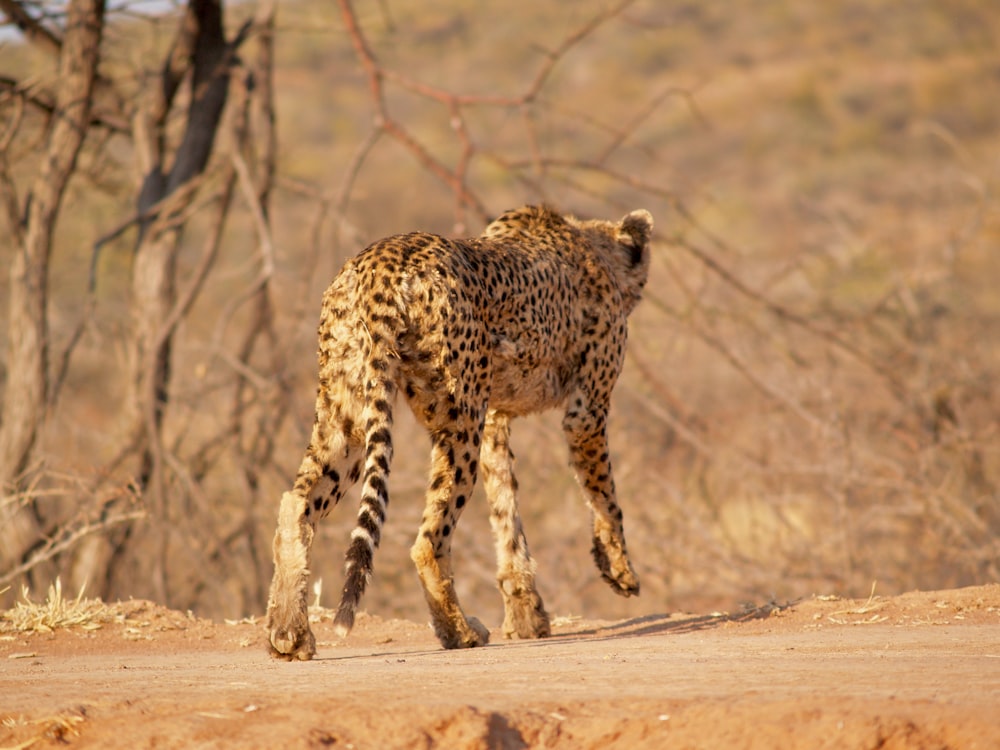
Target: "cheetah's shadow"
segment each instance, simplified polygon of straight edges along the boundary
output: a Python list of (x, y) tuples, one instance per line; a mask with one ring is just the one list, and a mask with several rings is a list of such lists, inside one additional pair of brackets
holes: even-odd
[(646, 615), (621, 621), (598, 625), (584, 624), (583, 629), (575, 629), (553, 634), (548, 640), (564, 640), (602, 638), (612, 639), (664, 634), (680, 634), (713, 629), (729, 624), (763, 620), (773, 615), (787, 610), (795, 606), (799, 600), (782, 603), (772, 601), (762, 605), (745, 606), (739, 613), (721, 612), (704, 615), (670, 614), (660, 614)]

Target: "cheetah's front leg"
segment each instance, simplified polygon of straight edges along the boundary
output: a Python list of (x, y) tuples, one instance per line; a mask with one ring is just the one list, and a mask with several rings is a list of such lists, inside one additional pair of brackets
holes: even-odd
[(535, 584), (535, 562), (530, 556), (518, 509), (516, 493), (517, 482), (513, 472), (514, 457), (509, 445), (509, 418), (491, 411), (487, 416), (480, 453), (485, 488), (490, 504), (490, 520), (497, 556), (497, 580), (504, 604), (503, 634), (507, 638), (536, 638), (549, 636), (551, 632), (550, 620)]
[(639, 594), (639, 581), (629, 559), (625, 542), (622, 511), (617, 501), (607, 441), (607, 405), (585, 405), (583, 399), (576, 399), (567, 411), (563, 421), (563, 428), (569, 444), (571, 459), (578, 481), (585, 493), (593, 515), (593, 538), (592, 555), (603, 578), (617, 594), (627, 597)]

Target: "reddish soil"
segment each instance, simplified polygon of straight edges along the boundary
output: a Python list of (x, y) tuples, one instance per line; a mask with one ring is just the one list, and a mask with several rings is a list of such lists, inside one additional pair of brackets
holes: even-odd
[(558, 621), (551, 639), (505, 642), (494, 632), (495, 644), (470, 651), (441, 651), (428, 626), (363, 616), (348, 639), (336, 640), (325, 613), (317, 613), (318, 658), (305, 664), (274, 661), (265, 656), (261, 622), (213, 623), (137, 600), (115, 606), (116, 618), (94, 630), (74, 629), (42, 634), (5, 634), (0, 642), (0, 748), (84, 747), (573, 748), (1000, 748), (1000, 585), (867, 600), (811, 599), (782, 608), (766, 607), (737, 614), (663, 615), (618, 622)]

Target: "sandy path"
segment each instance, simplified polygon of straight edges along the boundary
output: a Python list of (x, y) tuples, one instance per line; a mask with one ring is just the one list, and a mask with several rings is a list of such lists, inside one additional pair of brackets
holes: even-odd
[(1000, 585), (861, 602), (812, 600), (769, 615), (763, 610), (738, 616), (660, 616), (619, 623), (570, 622), (557, 627), (553, 638), (542, 641), (503, 642), (471, 651), (442, 651), (425, 625), (363, 617), (347, 641), (334, 641), (327, 622), (318, 622), (319, 658), (309, 663), (275, 662), (263, 655), (259, 624), (214, 625), (137, 601), (118, 620), (95, 631), (7, 637), (0, 644), (0, 747), (70, 745), (80, 747), (423, 747), (462, 748), (577, 747), (1000, 748)]

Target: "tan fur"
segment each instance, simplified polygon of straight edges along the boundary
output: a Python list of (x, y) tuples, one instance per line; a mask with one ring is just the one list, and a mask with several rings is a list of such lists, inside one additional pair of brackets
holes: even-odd
[(374, 244), (347, 264), (324, 295), (319, 332), (319, 384), (312, 437), (291, 492), (283, 495), (274, 546), (275, 570), (268, 606), (269, 648), (279, 658), (310, 659), (316, 649), (306, 613), (309, 554), (315, 523), (337, 503), (351, 483), (363, 481), (358, 521), (347, 554), (345, 583), (336, 621), (343, 633), (349, 630), (369, 576), (389, 501), (387, 482), (392, 454), (391, 429), (395, 396), (400, 390), (432, 439), (432, 467), (422, 524), (411, 552), (440, 642), (449, 649), (487, 643), (488, 629), (463, 613), (454, 590), (450, 549), (453, 532), (482, 466), (498, 563), (498, 583), (505, 605), (504, 636), (538, 637), (550, 634), (549, 620), (535, 585), (535, 569), (520, 520), (509, 435), (511, 419), (560, 405), (572, 464), (593, 514), (593, 556), (603, 578), (622, 596), (637, 594), (640, 585), (626, 553), (621, 511), (615, 495), (606, 435), (610, 394), (623, 364), (628, 315), (638, 302), (647, 277), (652, 219), (647, 211), (633, 211), (619, 222), (578, 220), (532, 206), (507, 212), (489, 225), (480, 238), (453, 240), (421, 233), (394, 236)]

